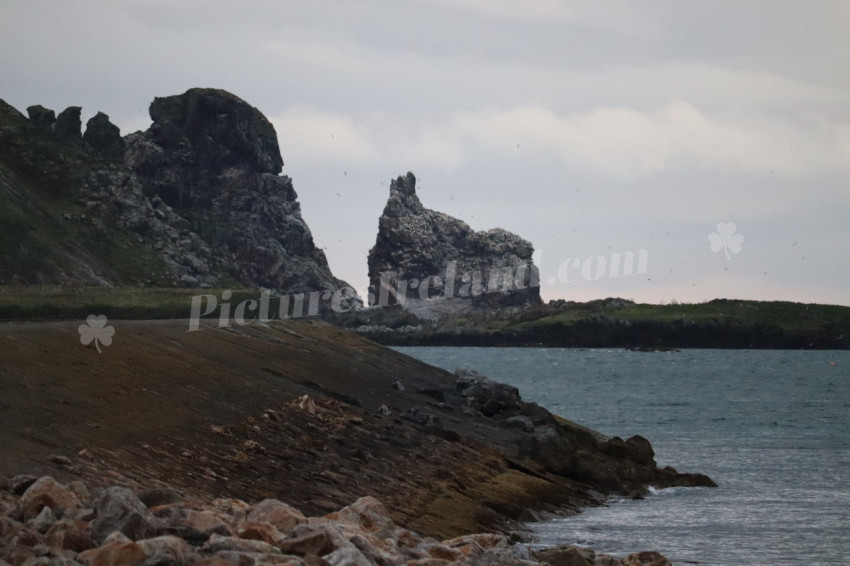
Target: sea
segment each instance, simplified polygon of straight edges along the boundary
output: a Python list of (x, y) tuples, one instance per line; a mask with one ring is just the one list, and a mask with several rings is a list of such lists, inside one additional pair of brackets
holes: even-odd
[(557, 414), (611, 436), (641, 435), (652, 441), (658, 465), (709, 475), (720, 487), (653, 489), (644, 500), (610, 498), (605, 506), (590, 508), (575, 516), (530, 524), (539, 545), (579, 544), (619, 558), (640, 550), (658, 550), (677, 564), (730, 565), (850, 565), (850, 351), (727, 350), (684, 350), (680, 352), (635, 352), (619, 349), (404, 347), (397, 350), (444, 369), (467, 368), (519, 388), (523, 399), (536, 402)]

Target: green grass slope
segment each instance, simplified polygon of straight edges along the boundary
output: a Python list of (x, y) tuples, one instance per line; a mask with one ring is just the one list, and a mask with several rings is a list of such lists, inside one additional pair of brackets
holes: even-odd
[(0, 285), (23, 284), (115, 284), (174, 285), (173, 281), (159, 256), (137, 236), (116, 222), (115, 218), (82, 199), (80, 188), (91, 171), (111, 167), (81, 143), (60, 140), (39, 131), (18, 111), (0, 100)]

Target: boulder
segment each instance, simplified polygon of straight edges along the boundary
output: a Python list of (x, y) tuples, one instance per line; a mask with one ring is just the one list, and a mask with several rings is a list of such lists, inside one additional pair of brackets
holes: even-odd
[(451, 562), (461, 559), (464, 555), (459, 549), (449, 547), (444, 544), (434, 543), (423, 543), (416, 548), (417, 551), (421, 551), (427, 557), (443, 560)]
[(444, 541), (443, 544), (452, 547), (460, 547), (469, 544), (476, 544), (484, 549), (493, 548), (509, 548), (508, 539), (504, 535), (493, 533), (479, 533), (477, 534), (465, 535)]
[(245, 519), (252, 508), (248, 503), (238, 499), (226, 498), (218, 498), (213, 501), (213, 508), (233, 518), (234, 520)]
[(310, 527), (301, 529), (299, 533), (281, 542), (279, 547), (285, 554), (308, 555), (316, 555), (321, 556), (330, 552), (336, 548), (336, 544), (332, 535), (327, 529), (320, 527)]
[(203, 546), (202, 551), (207, 554), (213, 554), (222, 551), (228, 551), (269, 554), (282, 554), (281, 549), (276, 546), (260, 540), (247, 539), (213, 534)]
[(380, 529), (387, 529), (391, 531), (395, 528), (395, 523), (390, 517), (386, 508), (376, 498), (369, 496), (360, 498), (352, 504), (345, 507), (336, 513), (330, 515), (327, 517), (338, 520), (355, 524), (361, 527), (367, 531), (372, 531)]
[(355, 547), (338, 548), (330, 553), (323, 556), (324, 560), (333, 566), (375, 566)]
[(423, 538), (417, 533), (402, 527), (397, 527), (393, 531), (392, 535), (394, 540), (396, 540), (400, 548), (412, 548), (417, 546), (423, 542)]
[(228, 515), (205, 509), (199, 510), (185, 508), (175, 505), (155, 508), (154, 513), (161, 523), (161, 533), (179, 536), (193, 544), (201, 544), (213, 534), (228, 536), (233, 534), (233, 530), (230, 525), (231, 519)]
[(143, 540), (137, 542), (138, 546), (143, 550), (147, 558), (145, 561), (145, 566), (187, 566), (193, 562), (196, 555), (192, 547), (182, 539), (174, 536), (167, 535)]
[(717, 487), (716, 483), (706, 475), (697, 473), (678, 473), (673, 467), (668, 466), (658, 471), (655, 478), (657, 484), (667, 487)]
[(0, 514), (0, 541), (11, 539), (23, 526), (22, 524), (6, 516)]
[[(510, 550), (505, 548), (490, 548), (483, 551), (480, 555), (476, 557), (474, 562), (476, 566), (537, 566), (538, 562), (525, 560), (518, 557)], [(584, 562), (581, 566), (588, 566)]]
[(17, 546), (6, 549), (3, 554), (3, 562), (8, 565), (13, 566), (21, 566), (29, 560), (36, 560), (35, 554), (31, 548)]
[[(399, 554), (399, 550), (395, 541), (391, 538), (379, 538), (373, 534), (361, 533), (350, 536), (349, 542), (361, 552), (370, 563), (382, 566), (388, 566), (400, 563), (402, 560)], [(383, 531), (381, 534), (390, 534)]]
[(76, 496), (68, 489), (49, 476), (44, 476), (30, 485), (21, 497), (19, 504), (19, 510), (25, 520), (33, 519), (45, 506), (55, 510), (78, 508), (80, 504)]
[(115, 543), (121, 543), (132, 542), (130, 538), (121, 532), (119, 531), (112, 531), (103, 541), (100, 545), (104, 546)]
[(672, 566), (672, 563), (662, 554), (656, 551), (645, 551), (631, 554), (622, 560), (622, 566)]
[(148, 557), (143, 548), (134, 542), (131, 541), (127, 542), (117, 542), (106, 544), (100, 547), (84, 551), (78, 555), (78, 560), (89, 566), (128, 566), (141, 564), (145, 562)]
[(140, 540), (156, 535), (160, 525), (158, 521), (130, 489), (122, 487), (109, 487), (94, 501), (96, 517), (93, 523), (91, 534), (96, 542), (101, 542), (113, 532), (118, 531), (132, 540)]
[(169, 488), (153, 488), (140, 492), (138, 495), (139, 500), (146, 506), (150, 508), (163, 505), (178, 503), (182, 501), (182, 495), (176, 490)]
[(213, 556), (211, 557), (203, 558), (195, 562), (193, 566), (230, 566), (239, 565), (240, 563), (238, 560), (234, 561), (227, 560), (220, 556)]
[(97, 547), (89, 532), (89, 524), (81, 521), (71, 521), (63, 520), (50, 527), (46, 534), (47, 543), (52, 546), (76, 552), (81, 552)]
[(252, 521), (265, 522), (269, 523), (283, 533), (289, 533), (298, 525), (306, 522), (306, 518), (300, 511), (289, 505), (280, 501), (272, 499), (266, 499), (251, 507), (247, 515), (247, 520)]
[(38, 515), (32, 519), (27, 523), (27, 527), (35, 531), (43, 534), (57, 521), (50, 507), (46, 507), (42, 508)]
[(510, 544), (509, 549), (514, 555), (522, 560), (532, 561), (536, 561), (532, 550), (530, 546), (525, 544)]
[(70, 468), (73, 466), (73, 462), (67, 456), (56, 454), (51, 454), (46, 458), (50, 461), (66, 468)]
[(622, 562), (609, 555), (605, 554), (597, 554), (593, 562), (593, 566), (622, 566)]
[(443, 559), (432, 558), (422, 558), (409, 560), (405, 562), (406, 566), (450, 566), (448, 565), (456, 566), (447, 560)]
[(196, 530), (206, 536), (213, 534), (227, 535), (231, 534), (230, 518), (228, 515), (205, 509), (199, 510), (190, 509), (185, 512), (184, 524)]
[(262, 521), (242, 521), (236, 525), (235, 531), (238, 538), (249, 540), (259, 540), (277, 546), (287, 537), (270, 523)]
[(545, 562), (553, 566), (588, 566), (588, 563), (576, 547), (568, 545), (564, 545), (559, 547), (547, 548), (534, 552), (534, 556), (541, 562)]
[(80, 480), (70, 482), (65, 487), (76, 496), (81, 505), (86, 506), (90, 506), (92, 502), (90, 494), (86, 485)]

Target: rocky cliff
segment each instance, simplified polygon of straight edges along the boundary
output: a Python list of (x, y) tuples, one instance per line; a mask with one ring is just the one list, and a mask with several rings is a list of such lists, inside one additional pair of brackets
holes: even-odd
[(316, 247), (303, 217), (291, 179), (280, 175), (283, 164), (274, 127), (257, 109), (224, 90), (192, 89), (183, 94), (155, 99), (150, 108), (151, 128), (124, 137), (102, 112), (92, 118), (81, 135), (80, 107), (72, 107), (58, 115), (38, 105), (28, 108), (29, 119), (0, 100), (0, 199), (5, 205), (6, 229), (0, 229), (0, 284), (20, 283), (169, 285), (200, 286), (262, 286), (285, 293), (336, 289), (346, 285), (332, 275), (323, 252)]
[(372, 303), (382, 306), (400, 304), (417, 312), (431, 315), (444, 311), (450, 312), (479, 307), (523, 306), (540, 303), (538, 271), (532, 260), (533, 247), (531, 243), (510, 232), (500, 229), (477, 232), (460, 220), (439, 212), (424, 208), (415, 192), (416, 179), (412, 172), (391, 181), (389, 198), (379, 222), (379, 230), (375, 245), (369, 252), (368, 263)]

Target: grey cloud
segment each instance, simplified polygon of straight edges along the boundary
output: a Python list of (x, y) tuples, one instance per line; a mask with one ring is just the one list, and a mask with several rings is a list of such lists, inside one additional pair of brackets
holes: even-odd
[[(640, 300), (699, 300), (725, 295), (850, 303), (847, 263), (842, 243), (850, 240), (848, 180), (850, 157), (850, 80), (846, 39), (850, 30), (850, 8), (840, 1), (806, 5), (788, 0), (742, 2), (591, 2), (447, 0), (336, 2), (199, 2), (51, 2), (5, 2), (0, 9), (2, 97), (22, 110), (36, 102), (57, 109), (81, 104), (87, 117), (102, 109), (126, 132), (147, 124), (147, 107), (153, 97), (178, 93), (196, 85), (229, 89), (271, 117), (278, 130), (287, 173), (293, 177), (309, 225), (337, 275), (357, 285), (366, 284), (366, 252), (372, 244), (391, 178), (412, 169), (418, 176), (423, 203), (464, 219), (478, 229), (502, 226), (532, 240), (551, 264), (570, 257), (643, 247), (651, 251), (652, 276), (551, 287), (545, 297), (588, 298), (618, 294)], [(730, 273), (703, 241), (711, 227), (722, 221), (737, 221), (748, 238)], [(807, 243), (806, 270), (789, 260), (779, 244), (792, 234)]]

